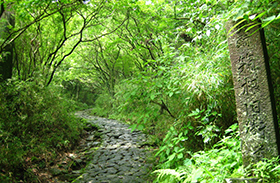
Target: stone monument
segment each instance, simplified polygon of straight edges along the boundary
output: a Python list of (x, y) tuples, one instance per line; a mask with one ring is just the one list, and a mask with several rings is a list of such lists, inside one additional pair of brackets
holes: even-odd
[[(238, 22), (229, 21), (226, 25), (227, 32), (231, 31), (228, 35), (228, 43), (230, 54), (236, 102), (236, 108), (239, 125), (243, 163), (244, 167), (246, 167), (252, 163), (256, 163), (264, 158), (278, 157), (280, 151), (279, 147), (279, 132), (275, 106), (273, 94), (273, 90), (270, 78), (270, 70), (268, 60), (268, 56), (265, 41), (264, 33), (258, 24), (261, 24), (258, 22), (253, 22), (247, 23), (247, 21), (241, 23), (232, 30), (231, 30)], [(249, 26), (252, 28), (248, 30)]]

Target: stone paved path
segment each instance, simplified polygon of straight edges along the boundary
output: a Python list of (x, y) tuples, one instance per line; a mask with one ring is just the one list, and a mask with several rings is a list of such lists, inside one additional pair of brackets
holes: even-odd
[(141, 149), (141, 145), (146, 139), (146, 135), (138, 131), (131, 132), (128, 125), (120, 123), (119, 121), (102, 118), (89, 115), (87, 111), (76, 112), (77, 116), (87, 119), (89, 123), (90, 122), (95, 124), (99, 126), (100, 128), (99, 132), (102, 133), (102, 137), (103, 141), (101, 147), (93, 153), (93, 157), (91, 161), (87, 166), (84, 173), (74, 183), (85, 183), (83, 182), (92, 183), (147, 183), (148, 174), (152, 164), (147, 164), (146, 157), (151, 156), (150, 152), (142, 148)]

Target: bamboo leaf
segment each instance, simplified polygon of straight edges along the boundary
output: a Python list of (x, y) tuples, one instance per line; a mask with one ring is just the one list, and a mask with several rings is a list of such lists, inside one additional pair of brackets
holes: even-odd
[(253, 28), (257, 26), (261, 25), (261, 23), (257, 23), (255, 24), (254, 24), (246, 29), (245, 32), (247, 32)]
[[(246, 21), (246, 19), (244, 19), (240, 21), (236, 24), (228, 31), (228, 36), (229, 34), (231, 35), (229, 36), (231, 36), (237, 32), (233, 32), (235, 33), (230, 34), (231, 32), (231, 31), (237, 27), (237, 26)], [(240, 29), (236, 30), (238, 31)]]
[(265, 10), (264, 12), (263, 12), (259, 14), (254, 18), (253, 17), (253, 21), (254, 21), (258, 19), (267, 13)]
[(263, 20), (265, 22), (269, 21), (273, 21), (276, 17), (274, 14), (273, 16), (271, 16)]

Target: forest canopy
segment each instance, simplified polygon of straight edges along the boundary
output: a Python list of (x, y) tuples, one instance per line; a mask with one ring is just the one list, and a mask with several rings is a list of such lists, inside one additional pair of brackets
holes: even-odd
[[(234, 94), (225, 23), (229, 20), (255, 21), (265, 32), (278, 118), (280, 113), (280, 55), (278, 50), (280, 45), (280, 5), (278, 1), (195, 0), (43, 0), (0, 0), (0, 85), (0, 180), (35, 182), (34, 164), (30, 158), (49, 160), (48, 152), (54, 156), (59, 153), (74, 148), (82, 137), (83, 123), (75, 118), (73, 111), (91, 108), (94, 115), (120, 120), (131, 125), (132, 130), (141, 130), (150, 136), (150, 144), (158, 148), (155, 153), (157, 176), (154, 182), (190, 181), (219, 182), (214, 177), (219, 175), (218, 180), (234, 174), (239, 176), (243, 173)], [(200, 167), (199, 163), (206, 167), (217, 166), (218, 171), (208, 172)], [(230, 154), (227, 160), (220, 157), (226, 152)], [(268, 175), (279, 177), (278, 170)], [(253, 175), (262, 175), (257, 167)], [(211, 158), (213, 165), (203, 164)], [(192, 177), (185, 176), (192, 171)], [(234, 159), (241, 160), (237, 163)]]

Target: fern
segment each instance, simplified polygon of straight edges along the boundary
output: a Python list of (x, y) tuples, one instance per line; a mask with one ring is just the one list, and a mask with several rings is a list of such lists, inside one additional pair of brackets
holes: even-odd
[(180, 173), (173, 169), (159, 169), (161, 170), (157, 170), (152, 173), (158, 173), (157, 181), (159, 181), (163, 183), (164, 182), (171, 182), (178, 181), (182, 178), (180, 177), (185, 173)]

